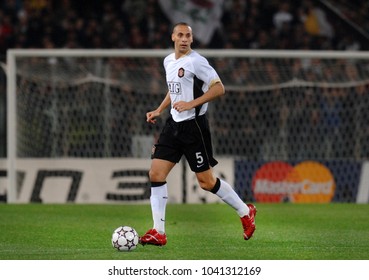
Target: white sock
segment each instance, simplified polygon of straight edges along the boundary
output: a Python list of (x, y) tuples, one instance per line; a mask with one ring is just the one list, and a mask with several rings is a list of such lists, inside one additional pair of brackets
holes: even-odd
[(242, 217), (249, 214), (249, 209), (247, 205), (242, 201), (238, 195), (228, 183), (224, 181), (219, 179), (220, 181), (220, 187), (218, 191), (217, 190), (216, 195), (229, 205), (235, 209), (240, 217)]
[(168, 199), (167, 184), (165, 183), (164, 185), (160, 186), (151, 187), (151, 194), (150, 199), (151, 203), (152, 215), (154, 224), (153, 227), (155, 229), (160, 233), (164, 233), (165, 231), (165, 213), (167, 201)]

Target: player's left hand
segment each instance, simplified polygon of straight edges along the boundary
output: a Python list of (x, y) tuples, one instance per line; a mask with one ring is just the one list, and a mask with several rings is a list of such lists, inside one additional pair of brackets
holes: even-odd
[(179, 101), (173, 104), (173, 108), (179, 112), (187, 111), (188, 110), (192, 109), (192, 107), (190, 103), (188, 102), (183, 101)]

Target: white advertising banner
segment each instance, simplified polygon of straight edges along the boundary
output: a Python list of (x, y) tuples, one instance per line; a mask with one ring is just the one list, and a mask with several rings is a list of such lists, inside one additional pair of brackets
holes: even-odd
[[(149, 203), (150, 189), (148, 174), (151, 162), (151, 159), (137, 159), (133, 158), (129, 159), (23, 159), (17, 161), (18, 171), (19, 188), (17, 191), (17, 203), (39, 202), (46, 203), (64, 203), (68, 202), (83, 203)], [(181, 203), (183, 199), (182, 172), (181, 165), (177, 165), (173, 169), (168, 178), (169, 203)], [(0, 178), (0, 191), (5, 191), (8, 179), (4, 176)], [(6, 171), (6, 160), (0, 161), (0, 169)]]
[(356, 201), (358, 203), (369, 203), (369, 162), (364, 162), (362, 168), (361, 176), (357, 194)]
[[(111, 203), (149, 203), (150, 191), (148, 174), (151, 163), (151, 159), (124, 158), (115, 159), (22, 159), (17, 161), (18, 171), (17, 179), (19, 183), (17, 194), (16, 203), (38, 202), (43, 203)], [(218, 203), (222, 202), (217, 196), (200, 188), (195, 175), (185, 161), (181, 161), (172, 170), (167, 180), (168, 185), (169, 203)], [(233, 186), (234, 182), (234, 160), (230, 158), (219, 159), (219, 164), (214, 168), (215, 176), (225, 180)], [(4, 175), (0, 177), (0, 196), (5, 194), (8, 182), (6, 175), (6, 160), (0, 160), (0, 169)], [(184, 171), (186, 188), (184, 188)], [(185, 169), (182, 164), (186, 164)]]

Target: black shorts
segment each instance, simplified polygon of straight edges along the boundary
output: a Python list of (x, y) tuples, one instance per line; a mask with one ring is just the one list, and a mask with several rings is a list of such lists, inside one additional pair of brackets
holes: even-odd
[(197, 117), (196, 119), (180, 122), (175, 122), (170, 116), (167, 120), (158, 140), (157, 144), (154, 145), (152, 153), (152, 158), (163, 159), (171, 162), (178, 163), (184, 154), (192, 171), (197, 172), (203, 172), (214, 166), (218, 163), (213, 157), (211, 137), (208, 121), (205, 115)]

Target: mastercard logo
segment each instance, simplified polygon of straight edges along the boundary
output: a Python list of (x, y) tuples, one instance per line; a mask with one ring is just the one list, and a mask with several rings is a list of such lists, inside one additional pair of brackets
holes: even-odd
[(277, 202), (288, 201), (296, 203), (327, 203), (332, 201), (336, 186), (334, 178), (330, 170), (322, 164), (314, 161), (305, 161), (293, 166), (288, 163), (281, 161), (275, 161), (262, 165), (255, 173), (252, 180), (252, 188), (256, 202)]

